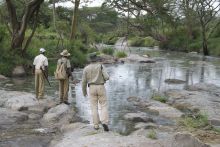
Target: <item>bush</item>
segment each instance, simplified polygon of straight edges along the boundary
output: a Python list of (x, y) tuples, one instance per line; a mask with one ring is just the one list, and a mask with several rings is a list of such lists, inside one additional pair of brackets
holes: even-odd
[(152, 99), (158, 101), (163, 102), (161, 103), (166, 103), (168, 99), (167, 97), (157, 94), (156, 94), (152, 96)]
[(158, 45), (158, 42), (154, 39), (151, 37), (144, 37), (146, 38), (138, 37), (133, 37), (135, 38), (131, 38), (129, 41), (129, 45), (131, 46), (140, 47), (152, 47)]
[(112, 36), (114, 37), (110, 36), (105, 36), (103, 41), (104, 41), (105, 44), (110, 45), (116, 45), (114, 44), (118, 41), (118, 37)]
[(103, 53), (109, 55), (113, 55), (114, 53), (114, 49), (112, 48), (104, 48), (102, 51)]
[(194, 51), (199, 53), (202, 47), (202, 42), (200, 41), (196, 41), (198, 42), (191, 43), (189, 46), (188, 52), (189, 51), (190, 52)]
[(157, 136), (155, 131), (154, 130), (150, 130), (150, 131), (147, 136), (148, 138), (153, 139), (157, 139)]
[(203, 128), (207, 126), (209, 126), (208, 116), (206, 114), (198, 113), (199, 114), (190, 115), (182, 117), (178, 122), (179, 124), (180, 125), (190, 129), (194, 128), (195, 129)]
[(80, 44), (80, 41), (77, 41), (77, 44), (76, 42), (72, 42), (67, 45), (67, 48), (71, 55), (70, 58), (71, 64), (75, 66), (73, 67), (83, 67), (86, 62), (87, 62), (86, 55), (82, 50), (82, 48), (85, 48), (81, 46), (83, 46), (81, 42)]
[(93, 48), (89, 48), (87, 51), (87, 53), (99, 52), (99, 50), (95, 48), (91, 47)]
[(123, 51), (119, 51), (116, 53), (116, 57), (119, 58), (123, 58), (127, 57), (127, 54)]

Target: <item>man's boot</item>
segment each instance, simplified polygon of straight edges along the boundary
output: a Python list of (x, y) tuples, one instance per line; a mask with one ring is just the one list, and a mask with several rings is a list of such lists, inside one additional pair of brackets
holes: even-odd
[(104, 129), (104, 131), (108, 132), (109, 130), (108, 125), (104, 124), (102, 124), (102, 125)]

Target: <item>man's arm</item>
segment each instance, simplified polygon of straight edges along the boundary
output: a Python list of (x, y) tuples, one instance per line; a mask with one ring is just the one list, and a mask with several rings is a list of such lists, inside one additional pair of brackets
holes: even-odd
[(102, 65), (101, 65), (103, 77), (105, 81), (109, 80), (109, 76), (107, 72), (105, 67)]
[(70, 76), (72, 81), (73, 79), (71, 68), (71, 65), (69, 60), (67, 60), (67, 68), (66, 72), (68, 76), (68, 79)]
[(46, 78), (48, 78), (48, 66), (43, 67), (46, 68), (44, 70)]
[(33, 65), (32, 74), (35, 74), (35, 65)]
[(82, 91), (84, 96), (87, 96), (87, 83), (86, 72), (84, 68), (82, 79)]

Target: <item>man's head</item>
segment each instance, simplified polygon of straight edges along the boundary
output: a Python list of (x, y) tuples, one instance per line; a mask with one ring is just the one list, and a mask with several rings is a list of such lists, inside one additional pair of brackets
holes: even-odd
[(40, 48), (39, 50), (41, 55), (42, 54), (43, 54), (47, 51), (43, 48)]
[(69, 57), (70, 55), (71, 54), (67, 51), (69, 50), (64, 50), (59, 54), (63, 57)]

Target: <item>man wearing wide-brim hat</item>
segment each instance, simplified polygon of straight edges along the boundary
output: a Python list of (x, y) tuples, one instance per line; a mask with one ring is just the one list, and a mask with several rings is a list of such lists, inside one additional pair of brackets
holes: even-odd
[[(82, 81), (82, 88), (83, 94), (86, 98), (87, 94), (87, 84), (89, 88), (89, 97), (92, 114), (94, 129), (98, 130), (100, 121), (101, 121), (104, 131), (109, 131), (108, 125), (109, 119), (107, 103), (107, 99), (106, 92), (104, 85), (105, 83), (109, 78), (109, 76), (105, 68), (102, 64), (98, 63), (98, 59), (96, 55), (92, 55), (88, 58), (90, 58), (91, 64), (90, 64), (84, 68), (83, 72)], [(99, 118), (98, 108), (98, 104), (100, 104), (101, 112), (101, 114)]]
[(58, 61), (57, 63), (57, 67), (58, 66), (62, 64), (66, 65), (65, 66), (66, 71), (67, 75), (65, 79), (59, 80), (59, 91), (60, 103), (64, 103), (68, 105), (71, 103), (68, 102), (68, 98), (69, 84), (69, 78), (70, 76), (73, 80), (73, 77), (71, 71), (71, 67), (70, 60), (67, 58), (70, 56), (70, 52), (69, 54), (68, 50), (64, 50), (60, 53), (61, 57)]

